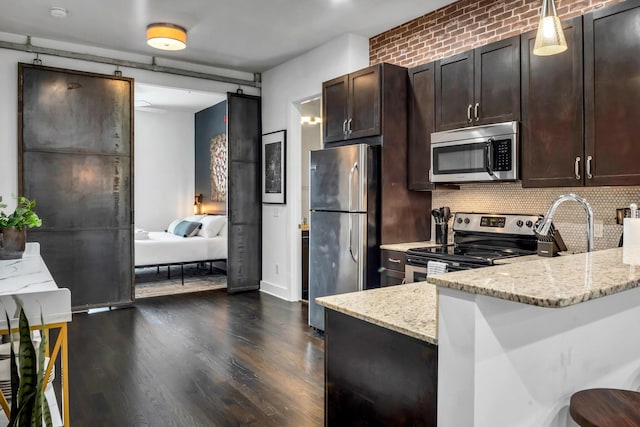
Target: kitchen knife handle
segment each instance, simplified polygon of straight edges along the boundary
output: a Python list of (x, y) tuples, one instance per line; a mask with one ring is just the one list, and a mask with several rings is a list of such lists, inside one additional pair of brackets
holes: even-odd
[(592, 156), (588, 156), (587, 158), (586, 173), (588, 179), (592, 179), (593, 177), (591, 170)]
[(479, 122), (479, 103), (476, 103), (474, 109), (474, 115), (476, 123), (478, 120)]
[(467, 118), (469, 123), (472, 123), (472, 119), (471, 115), (472, 109), (473, 108), (472, 104), (469, 104), (468, 107), (467, 114)]
[(580, 157), (576, 157), (574, 167), (574, 172), (576, 180), (577, 180), (581, 179), (580, 172)]

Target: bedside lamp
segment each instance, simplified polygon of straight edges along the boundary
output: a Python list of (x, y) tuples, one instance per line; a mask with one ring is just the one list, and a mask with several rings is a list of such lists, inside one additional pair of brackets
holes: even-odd
[(203, 195), (201, 194), (197, 194), (199, 195), (195, 195), (193, 209), (193, 213), (196, 214), (200, 214), (201, 212), (201, 207), (203, 199)]

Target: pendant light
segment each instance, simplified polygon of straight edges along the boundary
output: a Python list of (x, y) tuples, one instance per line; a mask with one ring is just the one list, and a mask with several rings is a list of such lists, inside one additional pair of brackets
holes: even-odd
[(147, 35), (147, 44), (157, 49), (173, 51), (180, 50), (186, 48), (186, 30), (178, 25), (163, 23), (155, 23), (147, 26), (146, 37)]
[(553, 0), (543, 0), (542, 7), (541, 17), (535, 41), (533, 53), (539, 56), (545, 56), (557, 54), (567, 50), (567, 44), (563, 32), (561, 23)]

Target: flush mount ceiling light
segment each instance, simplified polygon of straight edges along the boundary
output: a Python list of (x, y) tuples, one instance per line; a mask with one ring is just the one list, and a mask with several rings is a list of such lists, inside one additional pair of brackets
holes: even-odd
[(147, 44), (157, 49), (174, 51), (184, 49), (186, 46), (186, 30), (179, 26), (173, 24), (161, 23), (154, 23), (147, 26), (147, 30), (146, 34), (147, 40)]
[(541, 17), (535, 41), (533, 53), (539, 56), (545, 56), (557, 54), (567, 50), (567, 44), (563, 32), (561, 23), (559, 19), (555, 5), (553, 0), (543, 0), (542, 7)]

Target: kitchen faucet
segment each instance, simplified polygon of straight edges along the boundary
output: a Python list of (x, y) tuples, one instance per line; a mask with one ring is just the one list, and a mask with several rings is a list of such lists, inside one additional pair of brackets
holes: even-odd
[(594, 218), (593, 211), (589, 203), (583, 198), (570, 192), (569, 194), (561, 195), (555, 200), (549, 208), (541, 223), (536, 227), (535, 232), (540, 235), (547, 236), (552, 225), (553, 216), (559, 205), (568, 200), (573, 200), (579, 202), (583, 207), (586, 213), (587, 219), (587, 228), (586, 232), (587, 242), (587, 252), (593, 251), (594, 247), (593, 239), (594, 233)]

